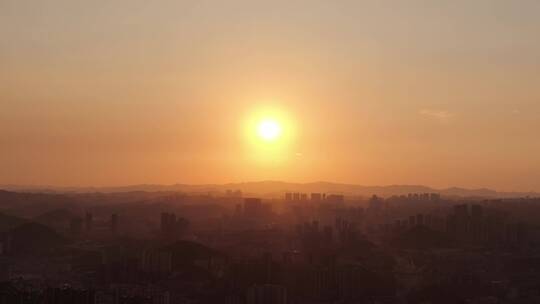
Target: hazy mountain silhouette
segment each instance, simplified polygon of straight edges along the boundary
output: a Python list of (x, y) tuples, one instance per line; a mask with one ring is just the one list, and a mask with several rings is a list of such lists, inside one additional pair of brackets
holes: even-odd
[(18, 226), (21, 225), (26, 222), (26, 220), (21, 218), (0, 213), (0, 232), (3, 232)]
[(10, 214), (15, 216), (34, 217), (40, 215), (53, 209), (65, 208), (71, 205), (73, 201), (67, 196), (62, 194), (52, 193), (52, 188), (42, 193), (41, 190), (32, 190), (24, 191), (16, 190), (19, 192), (6, 191), (0, 190), (0, 208)]
[(54, 209), (38, 216), (32, 220), (36, 222), (47, 226), (58, 227), (58, 226), (63, 227), (68, 227), (69, 223), (74, 218), (78, 216), (70, 211), (66, 209)]
[[(1, 189), (24, 192), (57, 193), (91, 193), (100, 192), (104, 193), (127, 192), (135, 192), (139, 191), (152, 192), (173, 191), (177, 192), (204, 193), (223, 192), (227, 190), (240, 190), (247, 194), (252, 194), (268, 196), (280, 196), (285, 192), (303, 192), (307, 193), (314, 192), (337, 193), (349, 195), (354, 195), (369, 196), (375, 194), (385, 197), (395, 195), (405, 195), (409, 193), (420, 193), (435, 192), (446, 196), (500, 198), (519, 197), (523, 197), (527, 196), (536, 197), (540, 196), (540, 193), (534, 192), (499, 192), (495, 190), (482, 188), (480, 189), (470, 189), (453, 187), (444, 189), (438, 189), (420, 185), (398, 185), (376, 186), (367, 186), (327, 182), (299, 183), (293, 183), (277, 181), (262, 181), (260, 182), (254, 182), (219, 184), (214, 184), (192, 185), (186, 184), (158, 185), (152, 184), (132, 185), (117, 187), (66, 187), (32, 186), (16, 186), (10, 185), (0, 186)], [(2, 196), (0, 192), (0, 200), (2, 200)]]

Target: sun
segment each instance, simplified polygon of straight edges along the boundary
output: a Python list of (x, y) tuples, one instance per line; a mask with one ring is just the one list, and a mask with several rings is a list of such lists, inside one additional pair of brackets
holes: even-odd
[(262, 139), (266, 141), (274, 141), (278, 139), (281, 135), (282, 131), (282, 129), (280, 125), (276, 120), (270, 119), (266, 119), (259, 122), (257, 130), (258, 136)]

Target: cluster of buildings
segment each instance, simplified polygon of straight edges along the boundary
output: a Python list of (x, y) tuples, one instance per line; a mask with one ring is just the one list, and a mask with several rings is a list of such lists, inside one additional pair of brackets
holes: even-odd
[[(77, 236), (82, 234), (83, 232), (88, 234), (93, 232), (95, 228), (95, 224), (93, 214), (89, 212), (86, 212), (84, 220), (80, 217), (73, 217), (70, 221), (69, 227), (69, 231), (72, 236)], [(105, 228), (106, 230), (114, 235), (118, 233), (119, 227), (119, 218), (118, 214), (114, 213), (110, 217), (109, 222), (105, 226), (99, 228)]]
[(344, 203), (345, 199), (344, 195), (338, 194), (315, 193), (311, 193), (308, 197), (308, 193), (290, 192), (286, 192), (285, 195), (285, 202), (305, 202), (309, 201), (317, 203), (322, 201), (326, 202), (335, 203)]
[(365, 198), (319, 193), (287, 193), (280, 199), (264, 199), (244, 196), (241, 192), (229, 191), (218, 197), (207, 195), (190, 198), (184, 195), (168, 196), (163, 199), (152, 197), (145, 203), (124, 204), (122, 210), (101, 206), (68, 221), (64, 230), (52, 225), (24, 222), (6, 233), (14, 247), (26, 250), (3, 250), (0, 257), (0, 303), (172, 304), (179, 303), (282, 304), (321, 303), (479, 303), (533, 303), (540, 298), (537, 283), (540, 279), (540, 237), (534, 224), (540, 209), (538, 201), (526, 199), (511, 203), (444, 198), (432, 193), (412, 194), (387, 198), (375, 195)]
[(160, 228), (161, 233), (163, 237), (174, 239), (181, 237), (184, 232), (188, 229), (189, 223), (186, 219), (181, 217), (177, 217), (174, 213), (163, 212), (161, 215)]

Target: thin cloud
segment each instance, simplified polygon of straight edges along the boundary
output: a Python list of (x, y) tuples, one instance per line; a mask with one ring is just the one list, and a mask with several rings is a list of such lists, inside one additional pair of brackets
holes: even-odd
[(429, 118), (432, 119), (436, 120), (442, 123), (447, 123), (453, 118), (454, 114), (447, 111), (436, 110), (428, 109), (422, 109), (419, 113), (419, 114)]

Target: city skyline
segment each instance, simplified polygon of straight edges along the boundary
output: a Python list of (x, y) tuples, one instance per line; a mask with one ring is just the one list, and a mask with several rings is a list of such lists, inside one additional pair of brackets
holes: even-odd
[(42, 192), (73, 193), (99, 192), (104, 193), (115, 193), (139, 191), (146, 192), (157, 192), (162, 191), (166, 192), (219, 194), (225, 191), (238, 191), (256, 196), (273, 197), (281, 197), (284, 192), (296, 192), (315, 193), (319, 192), (336, 193), (354, 196), (358, 195), (368, 197), (375, 194), (384, 197), (404, 195), (411, 193), (438, 193), (445, 196), (487, 198), (504, 198), (535, 197), (540, 196), (540, 192), (532, 191), (502, 191), (497, 189), (483, 188), (471, 188), (454, 186), (443, 188), (431, 187), (427, 185), (365, 185), (341, 183), (323, 181), (299, 183), (280, 181), (248, 181), (244, 182), (233, 183), (185, 184), (178, 183), (170, 184), (151, 184), (117, 185), (101, 186), (97, 185), (77, 186), (33, 185), (18, 185), (0, 184), (0, 189), (7, 191)]
[(338, 0), (113, 0), (0, 0), (0, 304), (421, 304), (540, 304), (540, 28), (540, 1), (536, 0)]

